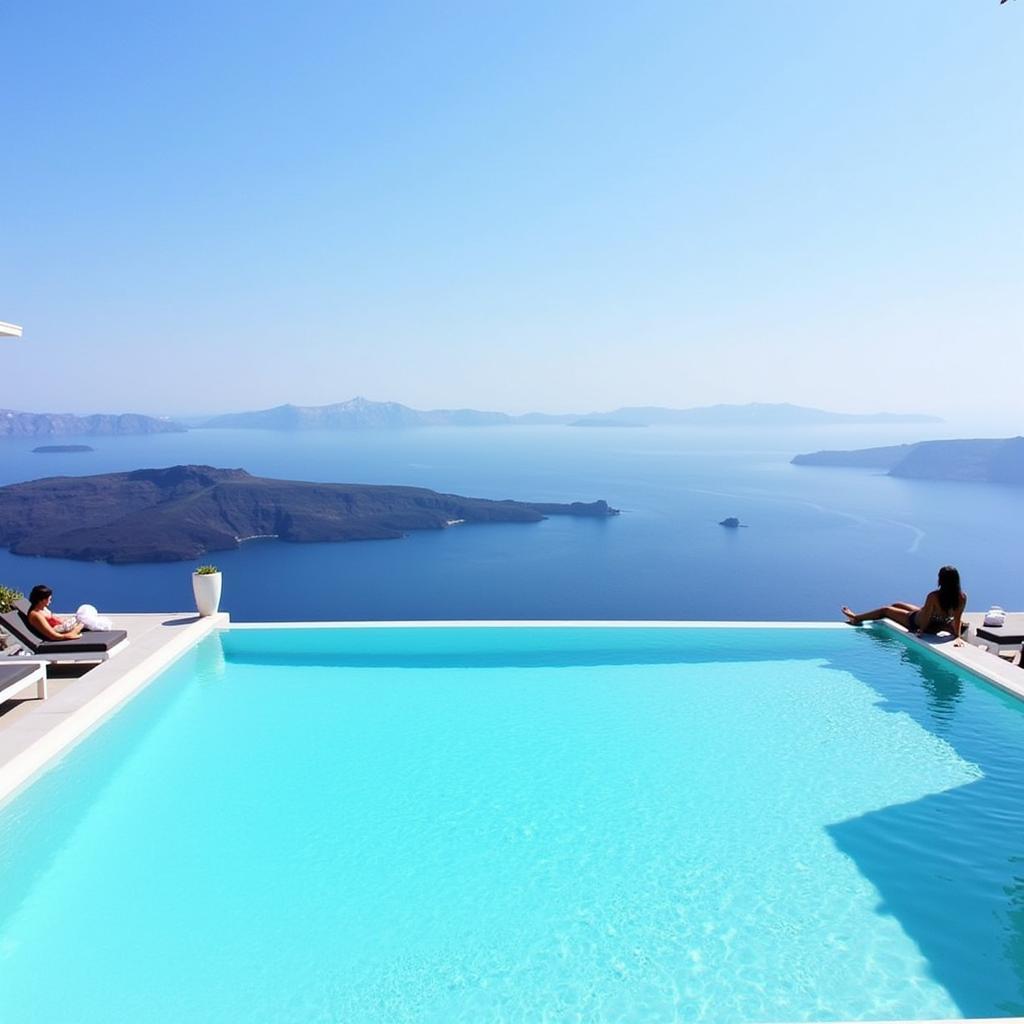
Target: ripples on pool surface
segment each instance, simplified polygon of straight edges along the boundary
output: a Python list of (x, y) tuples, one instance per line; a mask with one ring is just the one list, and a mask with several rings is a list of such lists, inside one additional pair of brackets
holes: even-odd
[(853, 630), (547, 629), (236, 631), (200, 645), (2, 812), (0, 835), (0, 1020), (38, 1024), (245, 1022), (717, 1021), (927, 1018), (1024, 1014), (1024, 706), (885, 634)]

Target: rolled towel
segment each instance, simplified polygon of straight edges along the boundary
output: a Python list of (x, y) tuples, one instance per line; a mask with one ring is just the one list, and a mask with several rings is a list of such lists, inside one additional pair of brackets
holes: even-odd
[(78, 608), (75, 618), (80, 623), (88, 630), (103, 631), (109, 630), (113, 628), (113, 622), (108, 618), (100, 615), (95, 607), (89, 604), (84, 604)]
[(1001, 627), (1005, 624), (1006, 612), (1000, 607), (994, 606), (986, 612), (984, 619), (984, 626), (989, 627)]

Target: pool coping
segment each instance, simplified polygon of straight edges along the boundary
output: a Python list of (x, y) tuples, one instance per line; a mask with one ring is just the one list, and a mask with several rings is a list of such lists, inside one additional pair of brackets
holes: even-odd
[(885, 619), (873, 624), (873, 628), (884, 630), (896, 635), (905, 643), (925, 650), (964, 669), (1018, 699), (1024, 701), (1024, 669), (1009, 662), (981, 647), (968, 643), (958, 647), (954, 645), (952, 637), (918, 636), (900, 625)]
[[(177, 659), (213, 632), (236, 630), (328, 629), (529, 628), (720, 629), (739, 628), (833, 630), (854, 628), (843, 622), (619, 620), (442, 620), (311, 622), (232, 622), (226, 612), (206, 618), (173, 619), (177, 613), (162, 613), (163, 625), (179, 626), (164, 642), (141, 646), (97, 667), (59, 696), (41, 704), (10, 729), (0, 729), (0, 811), (72, 747), (90, 734)], [(968, 644), (955, 648), (951, 638), (919, 637), (890, 621), (878, 621), (868, 627), (893, 634), (909, 646), (916, 646), (960, 667), (1024, 701), (1024, 671), (981, 648)], [(1024, 1024), (1024, 1017), (1004, 1017), (877, 1021), (873, 1024)]]

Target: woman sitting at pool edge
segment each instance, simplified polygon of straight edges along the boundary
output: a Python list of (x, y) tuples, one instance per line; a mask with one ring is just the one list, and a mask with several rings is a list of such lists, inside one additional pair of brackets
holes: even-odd
[(906, 602), (898, 602), (863, 613), (855, 613), (845, 605), (841, 610), (851, 625), (859, 625), (865, 621), (887, 618), (899, 624), (919, 636), (947, 631), (953, 635), (955, 646), (961, 646), (962, 617), (968, 597), (962, 592), (959, 571), (951, 566), (943, 566), (938, 573), (938, 589), (929, 593), (921, 607)]
[(62, 629), (63, 621), (50, 613), (49, 607), (52, 600), (52, 589), (44, 585), (36, 585), (32, 590), (29, 596), (30, 609), (26, 617), (29, 625), (35, 633), (49, 641), (60, 641), (78, 639), (84, 628), (80, 622)]

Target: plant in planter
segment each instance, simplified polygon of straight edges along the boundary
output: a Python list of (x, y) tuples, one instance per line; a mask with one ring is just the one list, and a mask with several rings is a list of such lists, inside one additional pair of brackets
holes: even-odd
[(217, 567), (213, 565), (202, 565), (195, 570), (192, 577), (193, 591), (199, 615), (204, 617), (216, 614), (219, 608), (222, 588), (222, 575)]
[(15, 589), (0, 585), (0, 613), (10, 612), (13, 608), (14, 602), (23, 599), (24, 595)]
[[(23, 594), (15, 589), (0, 585), (0, 613), (13, 611), (14, 602), (23, 598)], [(0, 629), (0, 650), (5, 649), (7, 645), (7, 635)]]

